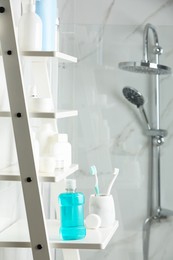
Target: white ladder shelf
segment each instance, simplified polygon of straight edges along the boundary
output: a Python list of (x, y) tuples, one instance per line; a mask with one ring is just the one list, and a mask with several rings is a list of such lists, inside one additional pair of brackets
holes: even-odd
[(45, 219), (39, 187), (39, 181), (36, 172), (33, 153), (28, 116), (23, 88), (23, 81), (20, 61), (18, 53), (18, 47), (16, 43), (12, 14), (11, 5), (9, 0), (4, 1), (0, 0), (0, 34), (2, 53), (6, 78), (10, 107), (16, 146), (21, 177), (21, 180), (24, 197), (26, 211), (33, 255), (34, 260), (47, 260), (51, 259), (49, 242), (48, 240), (47, 229), (45, 223)]

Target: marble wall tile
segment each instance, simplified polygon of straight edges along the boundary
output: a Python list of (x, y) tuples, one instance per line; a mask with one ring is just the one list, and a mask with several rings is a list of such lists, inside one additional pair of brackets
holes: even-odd
[(97, 24), (106, 25), (104, 24), (115, 25), (134, 25), (137, 27), (143, 25), (149, 21), (158, 25), (172, 25), (172, 14), (173, 4), (172, 0), (156, 0), (152, 1), (148, 0), (145, 1), (139, 0), (128, 1), (124, 0), (107, 0), (109, 1), (101, 0), (94, 0), (96, 1), (88, 0), (89, 1), (81, 0), (75, 0), (71, 1), (58, 1), (59, 11), (60, 18), (62, 23), (70, 24), (74, 22), (77, 24), (90, 24), (92, 25)]
[[(75, 104), (79, 112), (76, 145), (76, 149), (78, 150), (77, 157), (80, 167), (80, 171), (76, 174), (79, 186), (86, 195), (86, 215), (88, 211), (88, 199), (93, 190), (93, 182), (88, 172), (91, 165), (95, 164), (98, 168), (100, 189), (104, 192), (111, 178), (112, 172), (114, 167), (120, 168), (120, 174), (112, 191), (115, 200), (116, 210), (116, 215), (120, 222), (120, 226), (118, 231), (113, 238), (107, 249), (103, 251), (91, 252), (86, 251), (81, 254), (84, 259), (93, 259), (95, 258), (112, 260), (116, 258), (126, 260), (136, 260), (143, 259), (142, 252), (142, 226), (144, 221), (147, 216), (148, 176), (148, 169), (150, 152), (149, 149), (149, 141), (145, 134), (145, 125), (138, 109), (124, 98), (122, 92), (122, 88), (127, 85), (135, 88), (141, 92), (145, 99), (145, 107), (150, 123), (155, 122), (155, 116), (153, 116), (153, 96), (155, 83), (155, 79), (151, 76), (123, 71), (119, 70), (118, 65), (119, 61), (140, 61), (142, 58), (142, 39), (143, 27), (129, 26), (105, 26), (104, 29), (99, 25), (79, 25), (75, 27), (74, 45), (76, 46), (75, 51), (79, 59), (75, 73)], [(172, 207), (172, 190), (171, 186), (172, 178), (170, 172), (171, 167), (172, 141), (172, 109), (173, 91), (171, 87), (172, 83), (172, 76), (162, 76), (160, 80), (161, 90), (161, 127), (170, 131), (161, 150), (162, 192), (162, 202), (165, 207), (171, 209)], [(164, 50), (163, 54), (160, 58), (161, 63), (165, 64), (172, 67), (172, 51), (171, 40), (173, 36), (171, 26), (157, 26), (160, 43)], [(159, 229), (162, 235), (155, 242), (155, 237), (159, 236), (153, 231), (152, 236), (153, 241), (151, 244), (150, 259), (158, 259), (171, 260), (171, 248), (165, 244), (163, 251), (159, 246), (162, 240), (162, 236), (166, 235), (166, 224), (163, 220), (163, 227), (161, 221)], [(154, 223), (152, 229), (157, 230)], [(166, 259), (164, 257), (166, 251)]]

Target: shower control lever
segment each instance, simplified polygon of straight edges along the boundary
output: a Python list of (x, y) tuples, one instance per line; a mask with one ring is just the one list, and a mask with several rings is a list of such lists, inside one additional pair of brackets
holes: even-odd
[(168, 133), (167, 130), (161, 129), (148, 129), (146, 130), (146, 134), (147, 136), (158, 137), (163, 137), (167, 136)]

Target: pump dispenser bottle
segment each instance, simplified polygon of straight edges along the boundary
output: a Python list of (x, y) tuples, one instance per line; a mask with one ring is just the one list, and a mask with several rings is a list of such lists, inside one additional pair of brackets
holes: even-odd
[(35, 12), (35, 2), (34, 0), (30, 0), (29, 3), (30, 4), (23, 5), (23, 14), (20, 19), (19, 22), (18, 31), (18, 35), (19, 47), (21, 51), (41, 51), (42, 49), (42, 22), (40, 18)]
[(76, 180), (72, 179), (67, 179), (66, 182), (66, 193), (61, 193), (58, 198), (58, 200), (60, 207), (60, 235), (63, 240), (75, 240), (84, 238), (86, 235), (86, 229), (84, 225), (84, 203), (85, 201), (84, 194), (80, 192), (76, 192)]

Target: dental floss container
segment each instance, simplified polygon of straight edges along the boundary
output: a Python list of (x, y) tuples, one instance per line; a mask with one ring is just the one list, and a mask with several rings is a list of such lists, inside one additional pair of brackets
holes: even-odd
[(35, 4), (34, 0), (30, 0), (29, 2), (30, 3), (25, 6), (23, 6), (23, 13), (19, 21), (18, 30), (18, 39), (20, 51), (38, 51), (42, 50), (42, 22), (40, 18), (35, 12)]
[(85, 224), (88, 229), (96, 229), (100, 227), (101, 225), (101, 220), (100, 216), (99, 216), (96, 214), (90, 214), (86, 217), (85, 222)]

